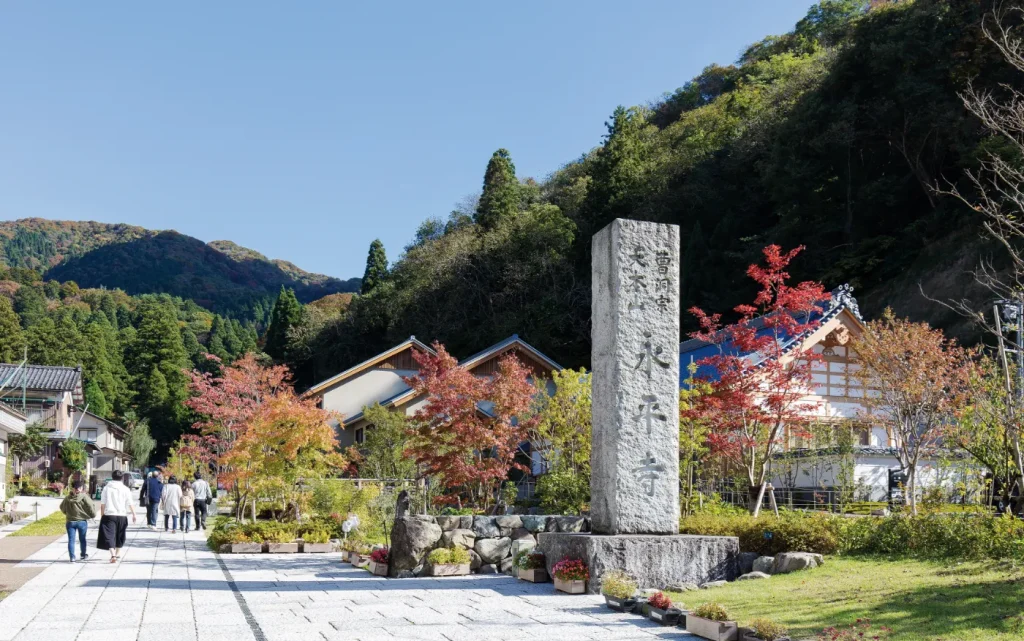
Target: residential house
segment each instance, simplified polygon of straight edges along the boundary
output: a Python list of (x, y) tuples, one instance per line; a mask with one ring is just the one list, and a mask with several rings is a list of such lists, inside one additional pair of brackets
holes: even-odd
[(81, 408), (76, 407), (72, 410), (75, 428), (74, 437), (87, 443), (94, 453), (90, 462), (89, 472), (86, 476), (92, 488), (106, 479), (111, 478), (114, 471), (128, 472), (131, 468), (131, 458), (124, 450), (124, 441), (128, 431), (113, 422), (98, 416)]
[(0, 497), (6, 497), (7, 473), (7, 459), (9, 455), (8, 446), (9, 436), (13, 434), (25, 434), (26, 419), (25, 415), (4, 403), (0, 403)]
[[(375, 403), (412, 415), (426, 403), (426, 398), (413, 390), (404, 379), (418, 373), (418, 367), (412, 355), (414, 349), (434, 354), (430, 347), (412, 336), (405, 341), (330, 378), (318, 383), (305, 392), (304, 396), (318, 398), (320, 407), (340, 413), (342, 419), (336, 424), (341, 449), (360, 444), (365, 440), (366, 432), (374, 427), (364, 418), (363, 409)], [(500, 359), (512, 352), (535, 377), (550, 377), (550, 371), (561, 369), (559, 364), (523, 340), (518, 335), (514, 335), (460, 361), (459, 365), (482, 377), (490, 376), (496, 371)], [(484, 402), (477, 408), (485, 415), (492, 409)], [(540, 460), (534, 462), (539, 474)]]
[[(817, 315), (817, 328), (807, 334), (789, 338), (781, 351), (793, 356), (811, 351), (821, 358), (812, 363), (812, 386), (804, 399), (812, 408), (807, 419), (822, 424), (853, 425), (855, 438), (852, 472), (857, 500), (886, 501), (889, 489), (889, 471), (900, 467), (896, 454), (897, 443), (885, 427), (871, 421), (865, 399), (871, 392), (858, 375), (861, 368), (851, 342), (865, 331), (864, 321), (850, 287), (845, 285), (833, 291), (830, 300)], [(785, 494), (794, 495), (797, 501), (813, 501), (815, 495), (833, 495), (844, 473), (837, 450), (816, 448), (814, 444), (787, 430), (783, 446), (772, 461), (773, 486)], [(681, 387), (688, 375), (687, 366), (717, 352), (720, 346), (692, 339), (680, 345)], [(950, 478), (958, 473), (940, 460), (930, 459), (919, 463), (920, 487), (950, 482)]]

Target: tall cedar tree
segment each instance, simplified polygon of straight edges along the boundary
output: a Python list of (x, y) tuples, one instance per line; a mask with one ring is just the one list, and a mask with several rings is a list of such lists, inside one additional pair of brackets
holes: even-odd
[(20, 362), (23, 356), (23, 349), (25, 345), (25, 339), (18, 316), (14, 311), (12, 304), (6, 297), (0, 295), (0, 362)]
[(476, 211), (475, 222), (487, 229), (492, 229), (502, 220), (510, 218), (520, 210), (520, 187), (509, 152), (505, 149), (498, 149), (492, 156), (486, 168), (482, 193)]
[(435, 354), (414, 351), (414, 357), (420, 368), (419, 373), (405, 380), (417, 393), (429, 399), (415, 415), (408, 450), (426, 475), (439, 478), (446, 492), (438, 501), (462, 505), (464, 499), (474, 506), (485, 508), (495, 496), (512, 469), (528, 470), (514, 460), (519, 446), (526, 439), (533, 421), (524, 419), (531, 406), (534, 389), (528, 379), (528, 372), (511, 353), (500, 360), (497, 372), (487, 378), (479, 378), (460, 366), (441, 344), (434, 342)]
[(265, 351), (271, 356), (279, 361), (284, 360), (287, 354), (288, 336), (289, 329), (298, 323), (301, 317), (302, 307), (296, 298), (293, 291), (282, 286), (280, 293), (272, 311), (270, 324), (267, 331)]
[(747, 273), (761, 288), (753, 303), (738, 306), (733, 310), (741, 317), (734, 323), (723, 327), (720, 314), (709, 315), (697, 307), (691, 309), (701, 327), (692, 337), (718, 346), (718, 352), (697, 362), (700, 370), (715, 372), (697, 376), (699, 381), (710, 385), (712, 393), (693, 400), (701, 408), (696, 411), (711, 421), (712, 429), (708, 437), (712, 451), (729, 459), (747, 475), (750, 509), (755, 516), (759, 513), (773, 450), (782, 445), (786, 428), (794, 435), (807, 434), (808, 416), (817, 410), (818, 404), (804, 400), (810, 391), (812, 365), (821, 358), (808, 350), (788, 350), (790, 339), (807, 335), (819, 326), (815, 313), (829, 297), (820, 283), (807, 281), (792, 287), (785, 283), (790, 277), (786, 268), (803, 246), (784, 254), (776, 244), (763, 249), (766, 265), (749, 265)]
[(369, 293), (379, 286), (386, 279), (388, 272), (388, 261), (383, 243), (377, 238), (371, 242), (368, 252), (360, 293), (364, 295)]
[(884, 424), (896, 446), (897, 459), (908, 478), (906, 501), (913, 513), (917, 513), (918, 466), (921, 459), (935, 455), (955, 414), (962, 406), (969, 388), (971, 370), (966, 353), (939, 330), (930, 328), (926, 323), (914, 323), (896, 317), (888, 308), (881, 319), (868, 323), (868, 331), (853, 341), (852, 347), (863, 366), (860, 377), (864, 385), (870, 387), (872, 392), (865, 399), (872, 417)]

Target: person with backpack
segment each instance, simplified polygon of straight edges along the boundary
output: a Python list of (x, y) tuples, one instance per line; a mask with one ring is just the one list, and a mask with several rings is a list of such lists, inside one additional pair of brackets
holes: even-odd
[(159, 471), (154, 471), (146, 481), (144, 488), (147, 513), (147, 523), (151, 530), (156, 530), (157, 526), (157, 518), (163, 493), (164, 486), (161, 480)]

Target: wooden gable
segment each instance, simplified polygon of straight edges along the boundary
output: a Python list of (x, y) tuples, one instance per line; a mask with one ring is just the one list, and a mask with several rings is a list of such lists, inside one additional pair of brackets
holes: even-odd
[(530, 351), (521, 348), (518, 344), (513, 344), (471, 367), (470, 371), (477, 376), (490, 376), (498, 371), (500, 362), (507, 354), (512, 353), (519, 361), (525, 367), (529, 370), (534, 378), (551, 378), (551, 367), (534, 356)]

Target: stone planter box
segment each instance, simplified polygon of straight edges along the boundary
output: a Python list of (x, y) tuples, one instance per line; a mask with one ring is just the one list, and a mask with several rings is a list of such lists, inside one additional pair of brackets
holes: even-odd
[(267, 549), (268, 553), (298, 553), (299, 549), (299, 545), (296, 541), (291, 543), (267, 543)]
[(360, 568), (367, 568), (370, 562), (370, 555), (356, 555), (352, 563), (355, 567)]
[(470, 563), (464, 564), (439, 564), (430, 566), (430, 576), (440, 577), (445, 576), (464, 576), (470, 574)]
[(584, 594), (586, 591), (586, 581), (564, 581), (556, 577), (554, 577), (555, 590), (570, 594)]
[(375, 562), (370, 560), (368, 564), (367, 568), (373, 575), (379, 576), (386, 577), (388, 573), (388, 565)]
[(330, 543), (310, 543), (304, 542), (302, 545), (302, 553), (330, 553), (332, 547)]
[(258, 554), (263, 552), (263, 544), (259, 543), (231, 543), (231, 553), (240, 554)]
[(548, 582), (549, 578), (545, 569), (540, 568), (538, 569), (531, 569), (527, 570), (521, 569), (518, 570), (518, 578), (530, 582), (537, 583)]
[(686, 616), (686, 631), (712, 641), (738, 641), (738, 628), (736, 622), (732, 621), (719, 622), (696, 616), (691, 613)]
[(650, 620), (665, 626), (673, 626), (677, 624), (682, 613), (679, 609), (675, 608), (661, 609), (653, 607), (648, 604), (647, 609), (647, 616)]
[(604, 595), (607, 604), (610, 609), (620, 612), (632, 612), (636, 604), (636, 598), (626, 598), (626, 599)]

